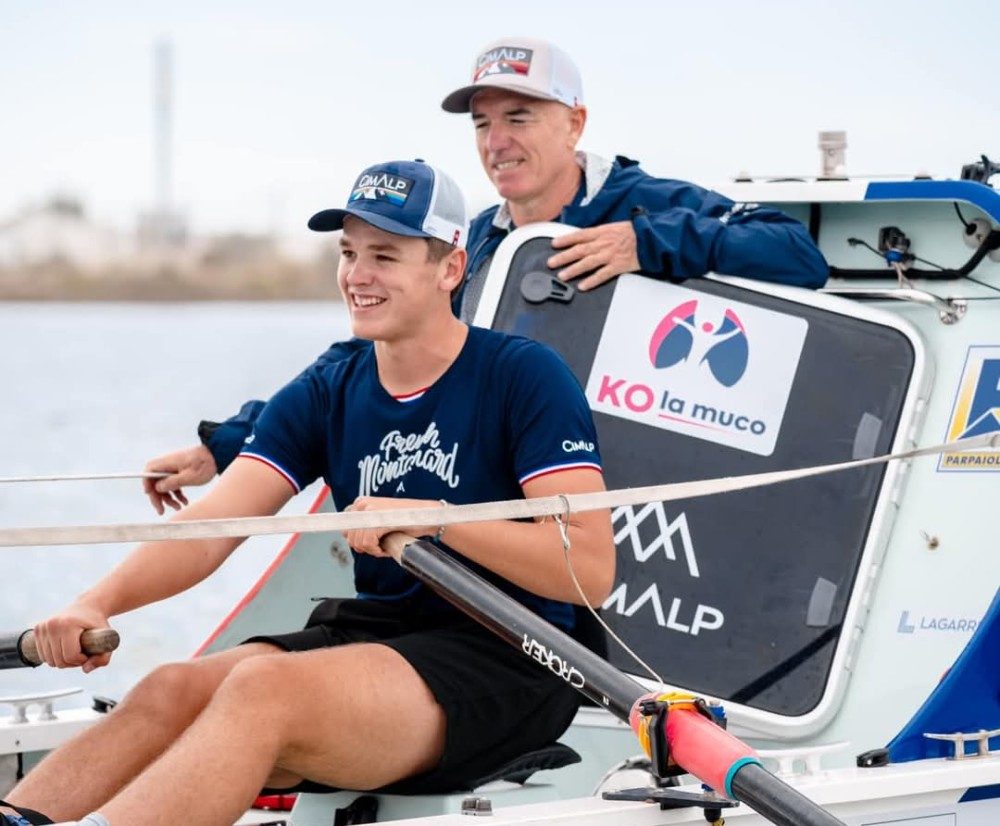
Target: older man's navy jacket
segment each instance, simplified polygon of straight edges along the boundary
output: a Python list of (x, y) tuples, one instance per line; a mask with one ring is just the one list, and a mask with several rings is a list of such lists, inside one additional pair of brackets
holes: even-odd
[[(712, 272), (810, 288), (821, 288), (827, 279), (828, 266), (803, 225), (775, 209), (734, 202), (717, 193), (682, 181), (656, 178), (640, 170), (638, 162), (619, 156), (611, 163), (599, 157), (580, 153), (579, 161), (584, 170), (583, 182), (572, 204), (566, 206), (555, 220), (581, 229), (628, 219), (635, 230), (641, 274), (679, 281)], [(487, 209), (472, 220), (467, 245), (469, 257), (465, 284), (453, 299), (453, 310), (464, 319), (472, 318), (491, 260), (501, 242), (514, 228), (504, 204)], [(238, 414), (222, 423), (202, 422), (198, 433), (213, 454), (220, 472), (235, 458), (265, 403), (251, 400), (243, 405)], [(317, 364), (341, 360), (369, 342), (353, 339), (334, 344), (317, 359)]]

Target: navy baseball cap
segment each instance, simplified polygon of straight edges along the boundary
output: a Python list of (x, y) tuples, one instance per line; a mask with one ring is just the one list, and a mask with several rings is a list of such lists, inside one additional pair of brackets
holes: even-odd
[(427, 163), (419, 160), (386, 162), (369, 167), (360, 174), (343, 209), (327, 209), (313, 215), (308, 222), (309, 229), (322, 232), (342, 229), (345, 216), (352, 215), (382, 230), (401, 236), (439, 239), (453, 245), (464, 247), (467, 231), (466, 209), (461, 190), (449, 176)]

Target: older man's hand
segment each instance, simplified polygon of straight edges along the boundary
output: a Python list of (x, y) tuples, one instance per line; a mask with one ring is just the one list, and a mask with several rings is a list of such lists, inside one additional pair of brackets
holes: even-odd
[(178, 511), (189, 502), (181, 489), (185, 486), (193, 486), (202, 485), (210, 481), (217, 474), (217, 466), (214, 458), (208, 448), (201, 444), (166, 454), (148, 461), (144, 470), (151, 473), (161, 472), (171, 474), (163, 479), (143, 479), (143, 488), (156, 512), (162, 516), (166, 506)]
[(553, 239), (552, 247), (562, 251), (550, 257), (547, 262), (550, 268), (560, 270), (557, 275), (563, 282), (591, 273), (576, 286), (582, 291), (586, 291), (626, 272), (637, 272), (640, 266), (637, 255), (637, 241), (633, 225), (628, 221), (619, 221), (576, 231)]

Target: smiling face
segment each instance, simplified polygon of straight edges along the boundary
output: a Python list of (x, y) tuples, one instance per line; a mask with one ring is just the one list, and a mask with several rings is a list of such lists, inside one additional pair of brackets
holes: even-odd
[(572, 199), (579, 182), (580, 170), (575, 157), (575, 148), (587, 119), (584, 107), (571, 108), (558, 102), (540, 100), (500, 89), (487, 89), (475, 95), (470, 106), (476, 133), (477, 149), (485, 171), (501, 196), (515, 208), (526, 209), (533, 213), (551, 212), (530, 220), (545, 220), (553, 217)]
[(377, 228), (354, 216), (345, 216), (340, 245), (340, 260), (338, 268), (338, 284), (348, 308), (354, 336), (368, 340), (392, 342), (422, 334), (440, 322), (440, 317), (451, 317), (450, 292), (460, 282), (465, 262), (465, 251), (457, 248), (440, 260), (432, 260), (426, 239), (396, 235)]

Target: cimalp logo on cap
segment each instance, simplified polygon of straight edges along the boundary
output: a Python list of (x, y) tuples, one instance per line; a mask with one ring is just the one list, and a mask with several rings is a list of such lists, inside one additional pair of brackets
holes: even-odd
[(485, 76), (500, 74), (509, 74), (528, 75), (533, 57), (533, 50), (519, 47), (502, 46), (490, 50), (481, 55), (477, 60), (473, 75), (473, 82), (477, 82)]
[(747, 368), (749, 357), (749, 343), (743, 322), (732, 307), (725, 308), (721, 321), (717, 324), (711, 319), (698, 320), (699, 301), (693, 300), (678, 305), (668, 312), (656, 327), (650, 340), (649, 349), (650, 362), (657, 369), (670, 368), (695, 354), (698, 366), (706, 365), (714, 378), (725, 387), (732, 387), (742, 378)]
[(352, 191), (349, 201), (368, 200), (378, 200), (387, 201), (397, 206), (402, 206), (406, 201), (412, 189), (413, 180), (405, 177), (384, 173), (373, 174), (363, 173), (357, 180)]

